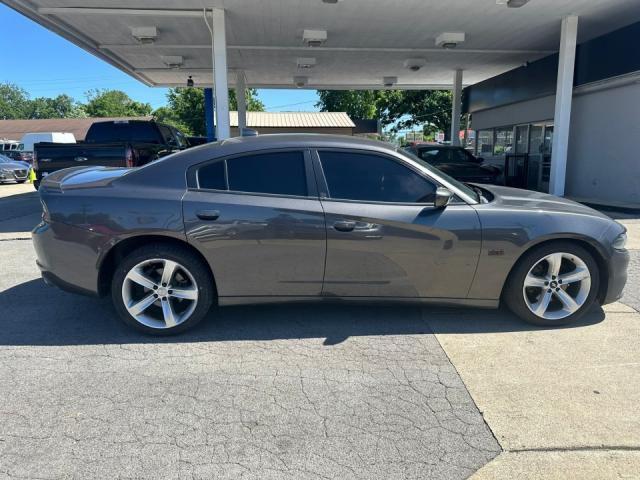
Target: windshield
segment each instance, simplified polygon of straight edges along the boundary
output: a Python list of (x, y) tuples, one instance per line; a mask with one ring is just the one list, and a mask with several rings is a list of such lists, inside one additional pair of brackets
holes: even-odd
[(431, 165), (427, 162), (408, 151), (401, 149), (397, 149), (396, 151), (404, 156), (409, 158), (422, 166), (437, 177), (440, 177), (464, 193), (478, 202), (480, 202), (480, 195), (475, 190), (463, 183), (457, 180)]

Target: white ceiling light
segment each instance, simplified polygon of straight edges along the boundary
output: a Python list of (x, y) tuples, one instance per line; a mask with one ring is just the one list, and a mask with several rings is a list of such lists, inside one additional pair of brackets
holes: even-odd
[(456, 48), (457, 45), (465, 41), (465, 32), (444, 32), (437, 37), (435, 41), (436, 46), (449, 49)]
[(528, 3), (529, 0), (496, 0), (496, 4), (499, 5), (505, 5), (510, 8), (519, 8), (523, 6)]
[(386, 76), (384, 77), (383, 78), (383, 85), (386, 87), (391, 87), (397, 83), (398, 79), (398, 77), (394, 76)]
[(156, 26), (150, 27), (135, 27), (131, 28), (131, 32), (133, 37), (141, 44), (153, 44), (158, 36), (158, 32)]
[(178, 69), (183, 65), (184, 61), (184, 60), (182, 56), (161, 56), (162, 60), (168, 68), (174, 69)]
[(307, 47), (317, 47), (321, 45), (326, 42), (327, 38), (327, 30), (315, 30), (305, 29), (303, 32), (303, 41)]
[(304, 76), (294, 76), (294, 83), (296, 87), (300, 88), (306, 86), (308, 82), (308, 77)]
[(312, 57), (298, 57), (297, 60), (297, 68), (300, 69), (310, 69), (316, 66), (316, 58)]
[(410, 70), (415, 72), (420, 70), (426, 63), (425, 59), (421, 58), (409, 58), (411, 59), (407, 59), (404, 63), (404, 67)]

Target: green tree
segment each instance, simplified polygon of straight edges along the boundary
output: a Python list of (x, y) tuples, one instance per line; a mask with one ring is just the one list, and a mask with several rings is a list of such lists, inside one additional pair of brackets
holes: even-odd
[(393, 129), (397, 131), (422, 124), (425, 135), (430, 135), (438, 131), (449, 132), (451, 123), (452, 95), (450, 91), (442, 90), (427, 90), (411, 91), (407, 90), (398, 95), (389, 97), (383, 119), (383, 123), (387, 125), (393, 124)]
[(23, 89), (14, 84), (8, 83), (2, 83), (0, 86), (0, 119), (21, 119), (28, 118), (29, 98), (27, 92)]
[(65, 94), (61, 94), (54, 98), (39, 97), (29, 101), (27, 109), (27, 117), (31, 119), (62, 118), (73, 118), (86, 117), (86, 113), (83, 106), (77, 102), (71, 97)]
[(391, 91), (383, 90), (318, 90), (319, 101), (316, 105), (322, 111), (337, 111), (346, 112), (350, 117), (358, 119), (373, 119), (380, 118), (386, 107), (387, 98), (392, 95)]
[[(257, 95), (257, 90), (253, 88), (249, 88), (245, 90), (245, 98), (247, 111), (265, 111), (265, 106), (262, 101), (260, 101)], [(236, 93), (235, 89), (229, 89), (229, 98), (230, 110), (237, 110), (237, 100)]]
[(151, 105), (147, 103), (138, 102), (130, 98), (125, 92), (117, 90), (105, 90), (96, 89), (86, 92), (87, 102), (84, 108), (88, 116), (93, 117), (122, 117), (145, 116), (150, 115), (152, 111)]
[[(204, 90), (200, 88), (191, 88), (180, 87), (168, 89), (167, 97), (167, 106), (160, 107), (153, 112), (154, 117), (159, 121), (171, 124), (175, 126), (187, 134), (204, 136), (206, 133), (204, 96)], [(257, 97), (257, 91), (254, 89), (247, 89), (245, 93), (247, 106), (247, 111), (264, 111), (264, 105)], [(229, 102), (231, 110), (237, 110), (237, 101), (235, 90), (229, 89)]]
[(451, 92), (443, 90), (376, 90), (342, 91), (318, 90), (320, 100), (316, 105), (323, 111), (345, 111), (353, 118), (374, 118), (379, 119), (384, 127), (393, 132), (422, 124), (425, 135), (430, 135), (441, 130), (449, 133), (451, 122), (452, 98)]

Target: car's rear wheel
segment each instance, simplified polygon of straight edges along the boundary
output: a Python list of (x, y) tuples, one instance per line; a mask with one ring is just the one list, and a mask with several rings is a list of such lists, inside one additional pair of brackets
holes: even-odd
[(139, 248), (126, 257), (117, 268), (113, 276), (111, 289), (113, 303), (118, 313), (125, 323), (143, 332), (158, 335), (171, 335), (188, 329), (200, 322), (207, 313), (214, 299), (213, 281), (209, 272), (198, 257), (186, 249), (174, 245), (155, 244)]
[(556, 326), (568, 324), (577, 320), (592, 307), (596, 299), (599, 286), (599, 272), (597, 263), (590, 252), (579, 245), (569, 242), (553, 242), (534, 249), (523, 256), (510, 275), (504, 293), (504, 301), (514, 313), (529, 323), (545, 326)]

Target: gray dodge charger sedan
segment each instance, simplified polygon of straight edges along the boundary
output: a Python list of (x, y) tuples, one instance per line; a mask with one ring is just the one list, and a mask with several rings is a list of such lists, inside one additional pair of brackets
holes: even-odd
[(192, 327), (206, 315), (212, 305), (317, 300), (401, 301), (495, 308), (503, 301), (518, 317), (537, 325), (561, 325), (575, 320), (596, 303), (603, 304), (619, 299), (625, 283), (628, 258), (625, 227), (583, 205), (545, 194), (502, 187), (461, 184), (411, 154), (385, 144), (346, 137), (318, 135), (269, 135), (246, 138), (236, 138), (183, 151), (136, 169), (93, 167), (78, 167), (55, 172), (43, 181), (40, 191), (44, 218), (32, 234), (43, 279), (64, 289), (99, 296), (110, 294), (117, 311), (126, 323), (146, 333), (171, 334)]

